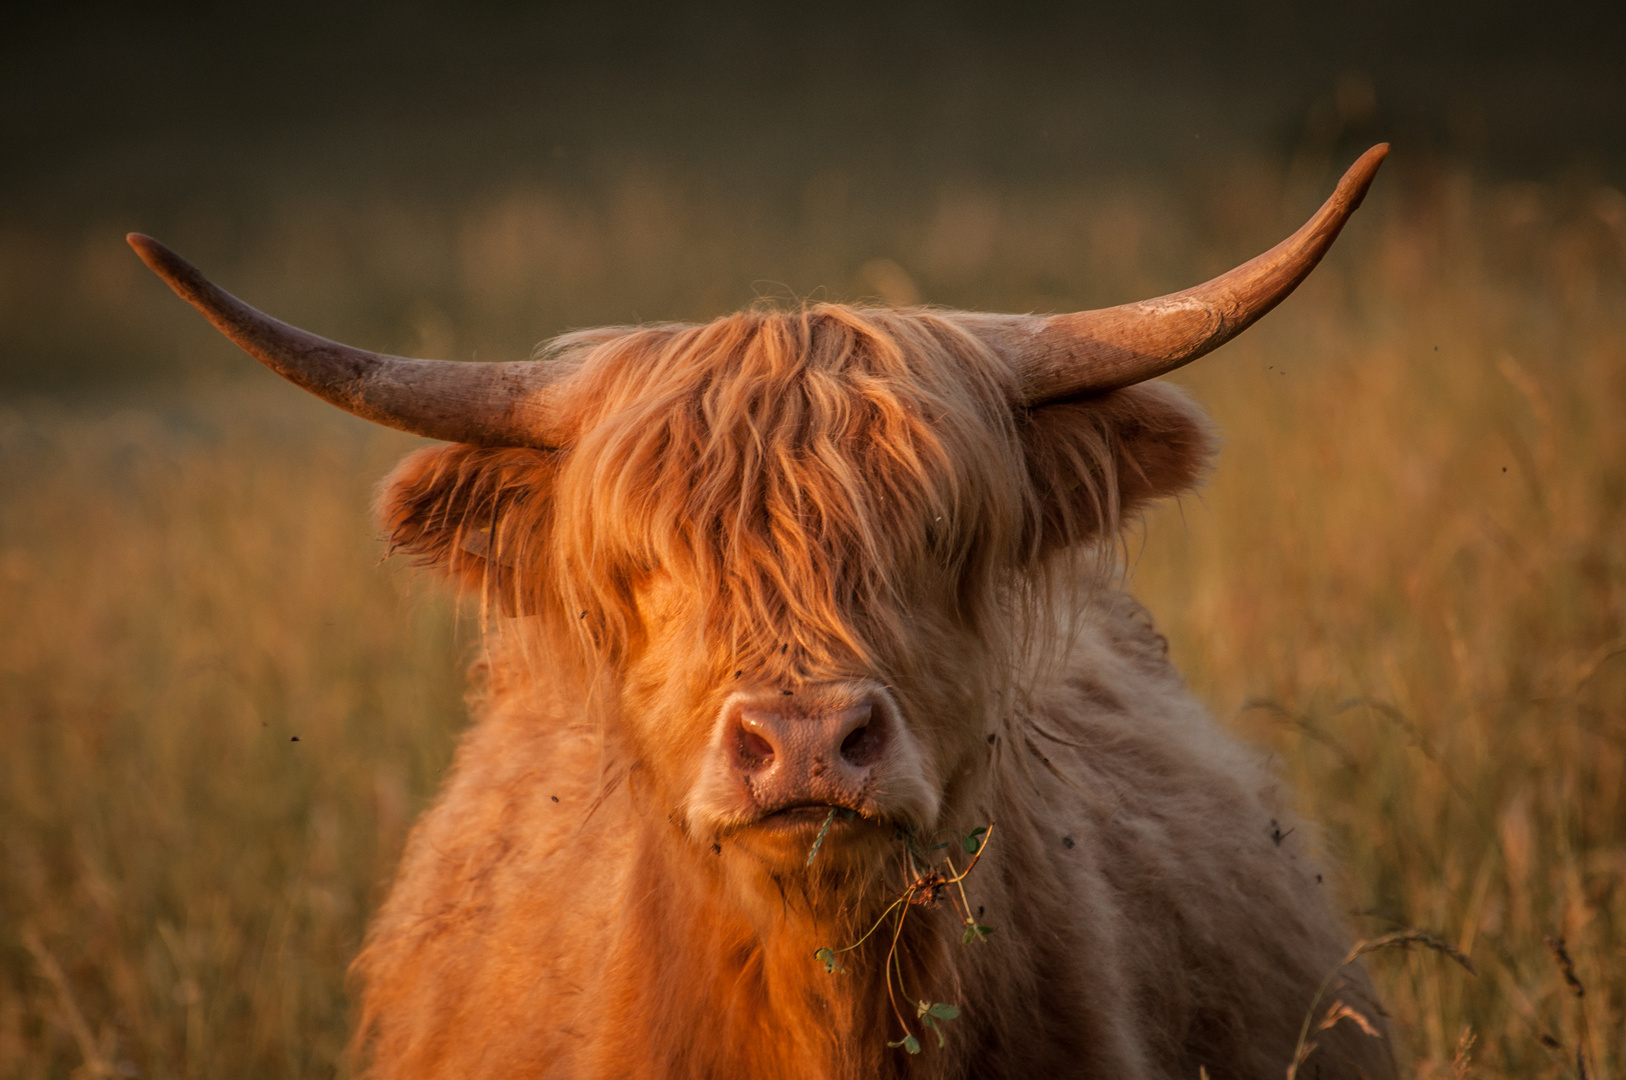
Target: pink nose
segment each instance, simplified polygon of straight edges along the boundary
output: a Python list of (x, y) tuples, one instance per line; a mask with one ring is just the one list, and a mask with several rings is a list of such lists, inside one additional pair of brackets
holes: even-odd
[(729, 719), (730, 730), (724, 744), (732, 758), (730, 764), (741, 775), (764, 812), (812, 802), (857, 807), (868, 793), (868, 779), (886, 754), (890, 740), (883, 712), (867, 702), (853, 706), (812, 712), (742, 704)]

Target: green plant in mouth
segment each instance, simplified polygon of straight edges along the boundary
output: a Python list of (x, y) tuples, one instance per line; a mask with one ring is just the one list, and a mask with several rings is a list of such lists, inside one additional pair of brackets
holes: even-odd
[(811, 866), (820, 849), (833, 822), (839, 812), (846, 820), (852, 820), (856, 815), (856, 811), (846, 808), (831, 806), (829, 811), (816, 836), (804, 865)]
[[(956, 867), (949, 851), (952, 841), (941, 841), (924, 848), (911, 829), (899, 828), (897, 835), (903, 846), (909, 879), (902, 892), (885, 908), (868, 930), (852, 943), (839, 949), (821, 947), (812, 954), (830, 975), (847, 971), (836, 958), (859, 947), (891, 919), (892, 933), (883, 969), (890, 1003), (904, 1037), (887, 1043), (890, 1048), (902, 1048), (909, 1054), (919, 1054), (922, 1047), (898, 1003), (899, 996), (916, 1002), (916, 1021), (937, 1036), (940, 1048), (946, 1044), (941, 1024), (959, 1018), (958, 1005), (913, 998), (906, 992), (898, 949), (902, 930), (912, 906), (934, 907), (945, 893), (966, 926), (961, 939), (965, 945), (988, 938), (994, 928), (979, 923), (962, 884), (978, 863), (992, 833), (992, 823), (959, 837), (960, 847), (971, 857), (962, 870)], [(812, 846), (808, 859), (811, 864), (837, 811), (833, 807)]]

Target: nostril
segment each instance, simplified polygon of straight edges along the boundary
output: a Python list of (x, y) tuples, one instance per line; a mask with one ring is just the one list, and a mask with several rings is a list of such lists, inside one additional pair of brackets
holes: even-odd
[(737, 756), (742, 766), (754, 769), (760, 768), (771, 762), (775, 753), (773, 745), (766, 739), (754, 732), (741, 728), (737, 733), (736, 748)]
[(843, 741), (840, 747), (840, 754), (845, 761), (854, 766), (867, 766), (873, 764), (880, 756), (884, 743), (884, 733), (880, 727), (872, 723), (866, 724), (851, 731)]

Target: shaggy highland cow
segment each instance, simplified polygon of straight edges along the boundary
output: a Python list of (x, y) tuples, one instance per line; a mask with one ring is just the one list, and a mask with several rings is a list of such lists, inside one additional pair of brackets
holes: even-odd
[[(476, 712), (442, 796), (414, 829), (397, 879), (356, 963), (363, 1005), (356, 1046), (376, 1077), (926, 1077), (1281, 1078), (1323, 978), (1338, 968), (1348, 941), (1307, 851), (1257, 754), (1221, 732), (1184, 688), (1145, 612), (1117, 586), (1116, 541), (1123, 521), (1200, 480), (1215, 445), (1202, 413), (1172, 386), (1146, 382), (1223, 344), (1284, 298), (1314, 267), (1366, 192), (1387, 147), (1365, 153), (1306, 226), (1265, 255), (1187, 292), (1106, 310), (1041, 317), (820, 304), (728, 315), (704, 325), (655, 325), (567, 334), (532, 362), (481, 364), (395, 358), (342, 346), (269, 319), (226, 294), (157, 242), (131, 235), (140, 257), (229, 337), (278, 373), (358, 416), (449, 443), (415, 452), (384, 485), (378, 511), (391, 546), (442, 570), (482, 598), (488, 643), (475, 670)], [(1363, 973), (1349, 967), (1335, 993), (1361, 1014), (1320, 1032), (1305, 1075), (1379, 1078), (1395, 1071)]]

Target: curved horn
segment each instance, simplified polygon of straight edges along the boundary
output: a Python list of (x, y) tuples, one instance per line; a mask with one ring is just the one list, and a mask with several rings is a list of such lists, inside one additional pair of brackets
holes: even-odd
[(470, 363), (405, 358), (361, 350), (316, 336), (263, 314), (212, 284), (192, 265), (151, 237), (132, 232), (126, 239), (147, 266), (231, 340), (274, 372), (346, 411), (379, 424), (431, 438), (466, 443), (546, 448), (557, 445), (561, 427), (549, 400), (548, 387), (571, 369), (563, 365), (542, 362)]
[(1110, 308), (1049, 316), (978, 316), (970, 327), (1020, 365), (1024, 403), (1029, 405), (1117, 389), (1163, 375), (1223, 345), (1281, 302), (1316, 266), (1365, 195), (1389, 148), (1382, 143), (1366, 151), (1346, 172), (1332, 195), (1312, 218), (1294, 234), (1265, 253), (1212, 280), (1182, 292)]

